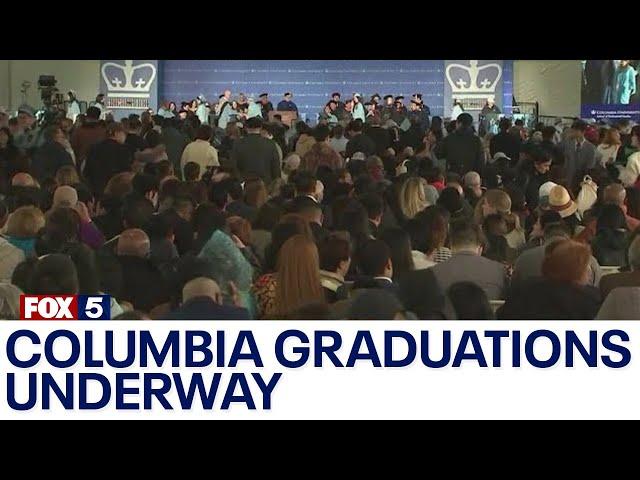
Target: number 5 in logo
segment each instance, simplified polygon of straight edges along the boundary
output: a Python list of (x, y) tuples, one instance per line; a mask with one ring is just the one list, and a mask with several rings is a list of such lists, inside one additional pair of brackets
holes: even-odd
[(110, 295), (78, 295), (78, 320), (108, 320), (111, 318), (110, 307)]

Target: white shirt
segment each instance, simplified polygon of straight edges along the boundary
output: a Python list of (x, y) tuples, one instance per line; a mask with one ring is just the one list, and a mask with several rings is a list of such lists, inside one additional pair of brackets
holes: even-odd
[(460, 114), (464, 113), (464, 111), (460, 106), (456, 104), (452, 109), (451, 118), (451, 120), (457, 120), (457, 118)]
[(214, 147), (210, 145), (208, 141), (197, 139), (186, 146), (181, 158), (181, 168), (183, 169), (187, 162), (195, 162), (201, 166), (200, 177), (205, 172), (207, 167), (212, 166), (219, 166), (218, 155), (217, 151)]
[(415, 270), (420, 270), (432, 267), (437, 264), (435, 262), (429, 259), (427, 255), (420, 251), (413, 250), (411, 252)]
[(628, 157), (626, 168), (632, 172), (635, 175), (636, 179), (639, 174), (640, 176), (640, 152), (636, 152), (632, 154)]
[(329, 142), (330, 147), (336, 151), (337, 153), (341, 153), (345, 151), (346, 151), (346, 146), (348, 142), (348, 139), (344, 137), (340, 137), (342, 138), (331, 138)]
[(613, 163), (617, 155), (619, 149), (619, 145), (610, 145), (600, 144), (596, 149), (596, 162), (605, 167), (608, 163)]

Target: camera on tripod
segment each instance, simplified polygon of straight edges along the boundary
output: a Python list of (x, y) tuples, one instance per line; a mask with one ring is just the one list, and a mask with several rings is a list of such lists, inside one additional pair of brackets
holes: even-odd
[(56, 86), (57, 82), (54, 75), (40, 75), (38, 81), (38, 87), (44, 107), (43, 109), (36, 113), (40, 126), (45, 126), (55, 121), (64, 110), (64, 96), (61, 94)]

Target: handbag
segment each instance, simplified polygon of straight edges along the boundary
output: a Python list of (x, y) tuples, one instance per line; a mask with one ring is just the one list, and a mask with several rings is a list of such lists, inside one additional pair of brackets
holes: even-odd
[(597, 192), (598, 186), (589, 175), (585, 175), (580, 185), (580, 189), (576, 201), (578, 207), (578, 211), (581, 217), (584, 216), (585, 212), (591, 209), (597, 200)]

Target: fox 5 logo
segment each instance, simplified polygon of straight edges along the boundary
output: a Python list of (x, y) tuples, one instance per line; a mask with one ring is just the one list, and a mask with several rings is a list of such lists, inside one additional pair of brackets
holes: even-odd
[(110, 319), (110, 295), (21, 295), (20, 300), (20, 307), (21, 319), (26, 320), (106, 320)]

